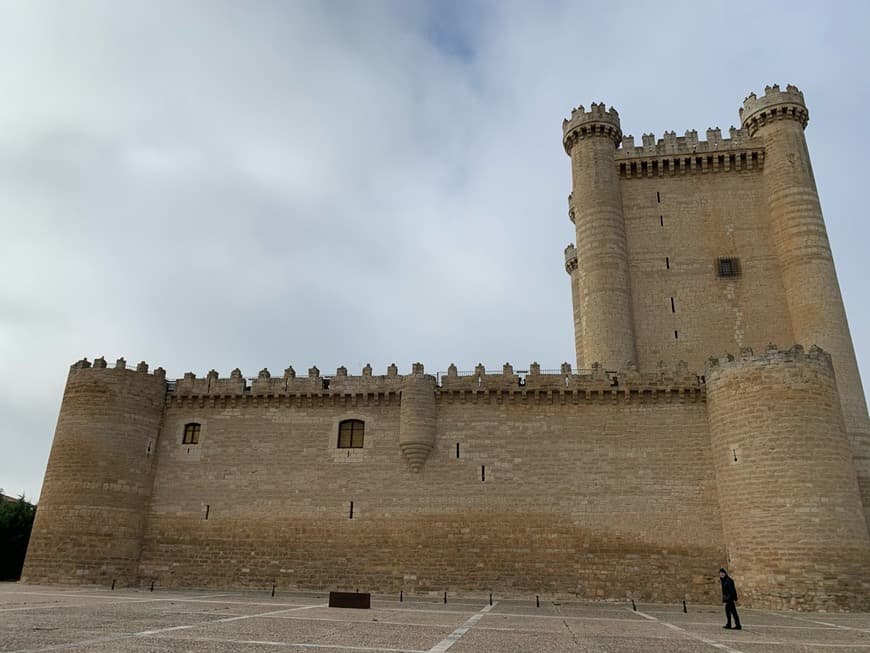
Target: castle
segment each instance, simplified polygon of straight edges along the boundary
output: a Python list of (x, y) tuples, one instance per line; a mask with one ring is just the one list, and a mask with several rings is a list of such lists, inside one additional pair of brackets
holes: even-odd
[(773, 86), (744, 100), (740, 127), (728, 133), (644, 135), (640, 145), (622, 133), (618, 112), (601, 104), (576, 108), (563, 125), (563, 142), (574, 172), (568, 214), (576, 229), (576, 245), (564, 251), (571, 282), (577, 367), (485, 370), (428, 374), (419, 363), (404, 375), (393, 365), (381, 376), (367, 366), (358, 377), (339, 367), (334, 375), (261, 372), (249, 381), (239, 371), (166, 381), (164, 370), (80, 360), (70, 370), (25, 566), (24, 581), (171, 586), (342, 589), (398, 593), (459, 592), (718, 603), (716, 570), (729, 566), (749, 606), (806, 609), (870, 609), (870, 423), (804, 136), (809, 114), (798, 88)]

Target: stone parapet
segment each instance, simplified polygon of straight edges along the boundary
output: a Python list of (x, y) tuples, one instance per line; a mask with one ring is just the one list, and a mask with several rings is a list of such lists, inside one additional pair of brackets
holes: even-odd
[(781, 90), (779, 85), (766, 86), (764, 96), (758, 97), (754, 92), (745, 98), (743, 105), (739, 112), (743, 128), (753, 137), (761, 127), (771, 122), (784, 119), (795, 120), (805, 128), (809, 119), (809, 113), (805, 103), (803, 94), (796, 86), (788, 84), (785, 91)]
[(570, 154), (574, 144), (579, 140), (596, 136), (607, 137), (613, 141), (614, 146), (618, 146), (622, 139), (622, 134), (618, 112), (612, 107), (606, 110), (605, 103), (592, 103), (588, 113), (582, 105), (572, 110), (571, 117), (563, 121), (563, 142), (566, 153)]

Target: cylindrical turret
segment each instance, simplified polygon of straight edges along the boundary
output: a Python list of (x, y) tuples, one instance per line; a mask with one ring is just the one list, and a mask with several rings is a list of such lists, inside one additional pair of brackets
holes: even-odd
[(581, 370), (585, 368), (583, 356), (582, 339), (581, 304), (578, 278), (578, 266), (577, 255), (575, 246), (571, 244), (564, 250), (565, 258), (565, 268), (570, 277), (572, 296), (572, 303), (574, 319), (574, 334), (577, 368)]
[(162, 418), (166, 384), (162, 368), (149, 375), (145, 363), (130, 371), (121, 358), (114, 368), (107, 368), (104, 359), (97, 359), (93, 366), (84, 359), (71, 367), (59, 416), (22, 577), (24, 581), (107, 583), (114, 579), (124, 584), (135, 583), (144, 527), (153, 480), (153, 463)]
[(404, 377), (401, 394), (400, 415), (400, 448), (413, 472), (418, 472), (435, 445), (437, 418), (435, 399), (435, 376), (424, 374), (423, 364), (415, 363), (412, 369), (412, 374)]
[(847, 432), (870, 434), (870, 424), (855, 355), (818, 196), (804, 133), (809, 116), (802, 93), (796, 86), (788, 85), (785, 92), (775, 85), (766, 89), (763, 97), (749, 96), (740, 111), (741, 123), (751, 136), (761, 136), (765, 147), (765, 163), (763, 171), (772, 234), (780, 266), (795, 340), (807, 346), (817, 345), (830, 353), (836, 372)]
[(805, 354), (800, 346), (782, 352), (772, 346), (764, 356), (755, 357), (746, 349), (739, 360), (728, 357), (712, 362), (706, 373), (711, 444), (726, 546), (730, 559), (727, 565), (737, 580), (741, 595), (755, 607), (866, 610), (870, 605), (870, 545), (849, 444), (845, 434), (834, 372), (829, 355), (815, 347)]
[(576, 231), (577, 271), (572, 276), (579, 302), (575, 304), (575, 329), (578, 322), (582, 327), (581, 341), (583, 354), (578, 350), (577, 359), (588, 365), (598, 362), (609, 368), (621, 369), (628, 363), (636, 363), (636, 355), (629, 270), (625, 228), (620, 187), (614, 156), (622, 137), (618, 114), (615, 109), (606, 110), (604, 104), (593, 104), (589, 113), (581, 106), (573, 111), (570, 119), (563, 122), (563, 144), (572, 161), (573, 184), (572, 207)]

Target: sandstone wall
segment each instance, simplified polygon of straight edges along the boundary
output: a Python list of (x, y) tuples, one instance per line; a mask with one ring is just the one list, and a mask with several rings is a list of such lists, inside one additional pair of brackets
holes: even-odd
[[(639, 370), (650, 370), (658, 361), (686, 360), (691, 369), (702, 370), (708, 356), (749, 346), (761, 349), (771, 342), (792, 342), (791, 323), (770, 231), (763, 182), (758, 162), (751, 169), (685, 172), (672, 175), (638, 176), (622, 179), (622, 192), (631, 271)], [(739, 257), (741, 275), (734, 277), (718, 277), (716, 259), (720, 257)]]
[(129, 584), (137, 581), (139, 556), (148, 508), (166, 385), (162, 369), (151, 375), (143, 362), (136, 371), (128, 369), (122, 358), (114, 368), (107, 368), (104, 360), (98, 358), (93, 367), (86, 361), (80, 361), (70, 370), (22, 575), (25, 582), (67, 582), (74, 581), (110, 584), (113, 578)]
[[(583, 380), (553, 376), (551, 386), (522, 387), (507, 374), (487, 378), (442, 378), (444, 385), (436, 394), (437, 424), (435, 447), (416, 473), (400, 450), (400, 400), (397, 392), (344, 395), (170, 397), (158, 453), (159, 463), (141, 566), (143, 580), (171, 586), (268, 586), (399, 592), (492, 591), (668, 600), (716, 601), (715, 572), (725, 559), (702, 388), (668, 391), (639, 384), (631, 391), (624, 380), (612, 393), (609, 379)], [(364, 449), (336, 449), (338, 423), (349, 418), (366, 420)], [(185, 422), (202, 423), (202, 442), (194, 448), (180, 443)]]
[(806, 354), (799, 347), (784, 353), (774, 348), (758, 358), (745, 351), (742, 360), (721, 359), (707, 370), (711, 439), (726, 543), (732, 563), (731, 573), (740, 580), (741, 595), (756, 606), (814, 609), (842, 608), (865, 611), (870, 605), (870, 545), (830, 356), (815, 348)]

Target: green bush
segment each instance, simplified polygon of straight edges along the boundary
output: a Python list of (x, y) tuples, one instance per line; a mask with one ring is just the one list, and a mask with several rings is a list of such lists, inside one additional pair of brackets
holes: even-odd
[(36, 510), (36, 506), (26, 501), (23, 495), (17, 500), (9, 500), (0, 493), (0, 580), (16, 580), (20, 578)]

